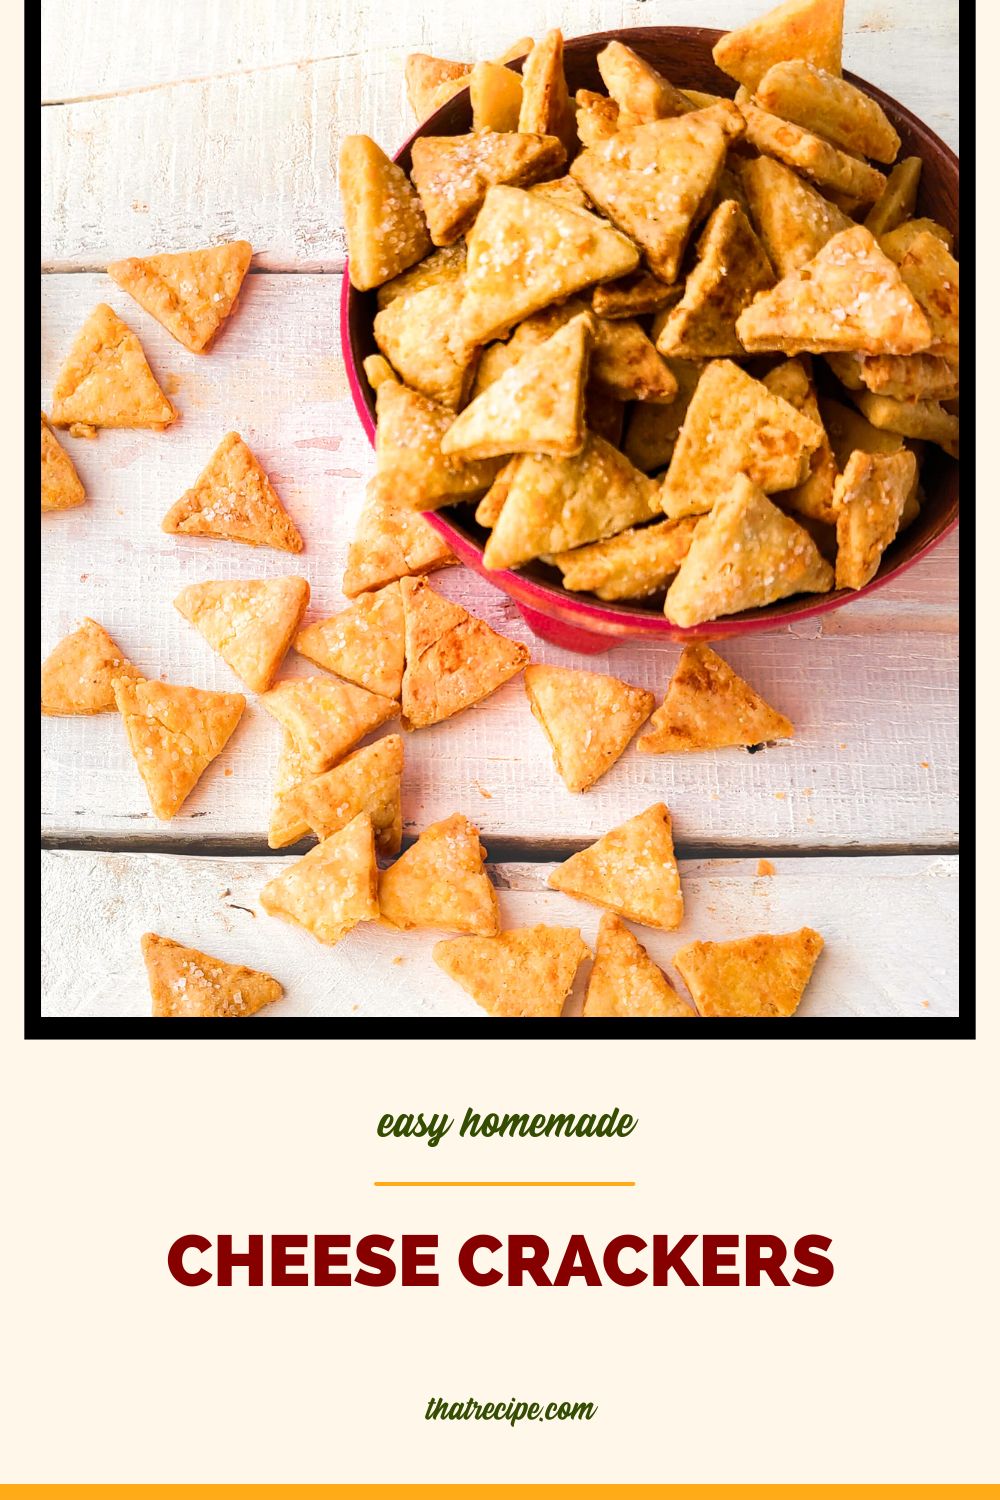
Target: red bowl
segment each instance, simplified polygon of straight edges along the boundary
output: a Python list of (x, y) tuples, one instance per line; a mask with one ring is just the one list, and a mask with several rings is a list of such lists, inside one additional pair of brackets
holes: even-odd
[[(886, 551), (874, 580), (860, 590), (839, 590), (823, 596), (800, 596), (686, 629), (669, 622), (658, 607), (647, 604), (604, 604), (590, 595), (566, 591), (555, 570), (536, 562), (521, 570), (488, 571), (482, 564), (483, 531), (461, 511), (427, 513), (427, 518), (461, 560), (513, 599), (530, 627), (537, 635), (573, 650), (600, 653), (624, 638), (644, 636), (686, 641), (702, 638), (715, 639), (773, 629), (847, 606), (891, 581), (936, 547), (958, 523), (958, 463), (929, 445), (921, 476), (926, 499), (918, 518)], [(604, 89), (595, 58), (610, 40), (624, 40), (677, 85), (732, 96), (735, 84), (714, 65), (710, 51), (722, 32), (708, 28), (652, 27), (588, 35), (565, 43), (565, 68), (569, 89)], [(935, 218), (958, 236), (958, 157), (930, 129), (896, 101), (854, 74), (843, 75), (879, 102), (901, 137), (901, 156), (918, 155), (923, 159), (918, 213)], [(341, 302), (341, 343), (354, 405), (370, 441), (375, 437), (375, 394), (363, 371), (363, 358), (376, 351), (373, 333), (375, 294), (353, 290), (345, 271)], [(452, 98), (417, 129), (394, 158), (409, 171), (411, 142), (422, 135), (461, 134), (471, 129), (471, 103), (467, 89)]]

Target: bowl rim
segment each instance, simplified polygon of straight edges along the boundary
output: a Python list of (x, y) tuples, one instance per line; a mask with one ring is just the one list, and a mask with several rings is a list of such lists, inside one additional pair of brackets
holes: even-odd
[[(420, 512), (463, 562), (515, 601), (554, 620), (609, 637), (667, 636), (676, 640), (723, 637), (779, 629), (828, 613), (872, 594), (913, 568), (958, 528), (959, 497), (956, 490), (955, 514), (916, 551), (856, 590), (833, 590), (824, 595), (806, 595), (803, 605), (774, 614), (740, 613), (690, 627), (681, 627), (664, 615), (636, 603), (602, 601), (587, 592), (576, 593), (513, 569), (486, 569), (482, 562), (482, 547), (462, 528), (440, 511)], [(340, 344), (353, 405), (371, 447), (375, 445), (376, 425), (366, 398), (351, 339), (350, 314), (354, 292), (349, 275), (349, 260), (345, 255), (339, 309)], [(604, 31), (567, 39), (566, 48), (583, 48), (631, 37), (640, 43), (643, 38), (682, 36), (714, 42), (726, 33), (719, 28), (652, 25)], [(906, 106), (860, 76), (845, 69), (842, 77), (897, 113), (909, 126), (932, 137), (952, 173), (959, 176), (959, 158), (956, 152)], [(469, 93), (468, 86), (452, 96), (415, 129), (392, 156), (396, 163), (456, 99)], [(523, 57), (509, 64), (518, 69)]]

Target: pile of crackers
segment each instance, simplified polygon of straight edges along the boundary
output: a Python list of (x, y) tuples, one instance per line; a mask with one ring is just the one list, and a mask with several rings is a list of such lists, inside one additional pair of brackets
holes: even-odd
[[(304, 625), (310, 586), (301, 576), (192, 583), (173, 602), (283, 729), (268, 844), (317, 843), (260, 891), (261, 908), (333, 946), (366, 921), (456, 933), (435, 946), (437, 964), (493, 1016), (559, 1016), (584, 959), (592, 956), (584, 1016), (786, 1016), (795, 1013), (824, 942), (813, 929), (686, 944), (673, 957), (693, 1008), (621, 920), (674, 932), (685, 914), (669, 809), (658, 801), (552, 871), (551, 887), (604, 909), (594, 956), (576, 928), (505, 929), (477, 827), (459, 812), (427, 828), (401, 855), (404, 737), (367, 738), (395, 718), (417, 733), (477, 705), (518, 674), (567, 790), (583, 794), (637, 741), (640, 753), (703, 753), (790, 738), (795, 728), (706, 644), (684, 648), (658, 708), (653, 694), (607, 674), (529, 663), (528, 651), (435, 590), (425, 575), (456, 560), (421, 513), (444, 504), (474, 504), (489, 567), (520, 567), (542, 557), (558, 567), (567, 586), (608, 599), (665, 596), (668, 616), (688, 625), (807, 590), (862, 586), (919, 505), (918, 463), (923, 441), (957, 445), (957, 271), (942, 227), (913, 218), (920, 164), (902, 163), (887, 178), (861, 158), (890, 162), (899, 148), (880, 109), (839, 78), (840, 9), (818, 0), (796, 0), (718, 44), (716, 59), (742, 83), (736, 101), (683, 93), (618, 42), (599, 58), (609, 95), (567, 95), (557, 31), (532, 48), (521, 76), (505, 65), (412, 58), (406, 74), (417, 113), (470, 86), (476, 125), (469, 137), (425, 138), (414, 146), (413, 183), (365, 137), (346, 141), (340, 169), (354, 285), (376, 290), (377, 461), (342, 582), (347, 608)], [(53, 649), (42, 668), (43, 714), (117, 713), (155, 816), (170, 820), (229, 743), (247, 708), (246, 695), (167, 683), (135, 667), (98, 622), (87, 620)], [(87, 319), (58, 375), (42, 430), (42, 510), (69, 510), (87, 497), (55, 427), (89, 439), (108, 426), (161, 430), (177, 418), (131, 327), (103, 303)], [(298, 554), (304, 540), (254, 453), (231, 431), (161, 523), (179, 541), (223, 539)], [(235, 305), (253, 250), (243, 242), (114, 263), (109, 275), (191, 352), (204, 354)], [(283, 994), (279, 980), (150, 932), (142, 942), (155, 1016), (247, 1017)], [(816, 394), (814, 353), (851, 405)], [(278, 676), (292, 648), (323, 673), (303, 678)]]
[(920, 512), (920, 464), (929, 443), (958, 458), (958, 267), (948, 229), (916, 213), (921, 160), (898, 160), (900, 138), (878, 103), (840, 75), (844, 0), (792, 0), (716, 44), (715, 63), (738, 83), (735, 100), (677, 87), (628, 46), (613, 40), (596, 58), (607, 93), (568, 91), (558, 30), (528, 48), (521, 75), (501, 61), (468, 65), (415, 55), (406, 69), (411, 100), (419, 119), (468, 86), (474, 127), (465, 135), (417, 137), (409, 176), (365, 136), (347, 138), (339, 160), (352, 285), (374, 294), (373, 336), (380, 352), (364, 362), (377, 406), (377, 468), (372, 493), (418, 512), (454, 506), (487, 532), (482, 558), (489, 569), (555, 568), (565, 587), (606, 600), (661, 600), (668, 619), (687, 628), (796, 595), (862, 588), (877, 573), (884, 551)]

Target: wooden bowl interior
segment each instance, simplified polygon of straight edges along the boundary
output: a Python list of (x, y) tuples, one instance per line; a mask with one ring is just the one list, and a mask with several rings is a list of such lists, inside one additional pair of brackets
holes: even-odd
[[(566, 42), (565, 71), (571, 94), (582, 88), (605, 92), (595, 58), (609, 41), (619, 37), (677, 85), (733, 97), (736, 84), (715, 66), (710, 51), (722, 32), (707, 28), (650, 27), (592, 34)], [(879, 103), (901, 137), (900, 158), (915, 154), (924, 161), (916, 213), (933, 218), (951, 230), (958, 245), (958, 158), (929, 128), (896, 101), (858, 76), (846, 72), (843, 77), (860, 87)], [(954, 523), (958, 514), (958, 464), (936, 447), (928, 444), (922, 467), (923, 503), (919, 517), (885, 553), (875, 582), (882, 583), (934, 545)], [(373, 331), (376, 303), (375, 293), (348, 290), (346, 350), (373, 428), (376, 397), (363, 372), (362, 361), (376, 350)], [(409, 172), (412, 140), (419, 136), (461, 134), (471, 129), (471, 104), (467, 90), (451, 99), (417, 130), (394, 159)], [(583, 619), (591, 597), (564, 590), (558, 570), (534, 562), (521, 571), (557, 595), (563, 613), (569, 605)], [(801, 596), (726, 619), (724, 623), (780, 621), (784, 615), (801, 614), (805, 600)], [(446, 532), (452, 528), (481, 550), (488, 534), (475, 524), (470, 505), (448, 510)], [(603, 614), (662, 618), (662, 596), (639, 603), (601, 606)], [(828, 606), (831, 599), (857, 597), (851, 590), (816, 598)]]

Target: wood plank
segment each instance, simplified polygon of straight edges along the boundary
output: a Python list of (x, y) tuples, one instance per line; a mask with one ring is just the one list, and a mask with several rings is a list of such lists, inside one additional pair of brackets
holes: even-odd
[[(335, 326), (339, 277), (252, 276), (239, 310), (208, 357), (189, 355), (105, 277), (74, 275), (43, 278), (43, 407), (71, 336), (96, 301), (105, 298), (139, 331), (154, 368), (174, 395), (183, 416), (167, 433), (104, 432), (93, 442), (67, 440), (91, 498), (79, 509), (43, 517), (41, 649), (44, 654), (85, 614), (101, 621), (142, 670), (179, 682), (224, 689), (237, 685), (228, 669), (171, 605), (181, 587), (194, 581), (301, 573), (310, 580), (317, 619), (345, 605), (338, 586), (372, 458), (345, 389)], [(711, 756), (643, 757), (634, 749), (585, 797), (569, 795), (553, 771), (549, 751), (517, 682), (449, 723), (408, 736), (403, 808), (408, 835), (458, 808), (478, 821), (488, 844), (527, 840), (558, 847), (585, 843), (653, 801), (665, 797), (675, 813), (678, 839), (688, 848), (949, 847), (957, 837), (956, 548), (951, 541), (889, 588), (830, 617), (726, 647), (726, 657), (799, 726), (798, 739), (751, 756), (737, 749)], [(42, 721), (43, 832), (50, 838), (264, 845), (280, 730), (252, 701), (231, 745), (171, 824), (154, 820), (115, 715)], [(222, 433), (238, 428), (263, 460), (307, 540), (301, 558), (231, 544), (169, 538), (158, 527), (169, 505), (194, 480)], [(535, 659), (570, 665), (581, 661), (532, 637), (509, 599), (463, 568), (438, 573), (436, 585), (498, 628), (531, 643)], [(676, 646), (627, 643), (594, 664), (661, 694), (677, 657)], [(288, 673), (312, 670), (292, 655)]]
[[(42, 112), (42, 260), (48, 269), (97, 269), (116, 258), (239, 236), (250, 239), (264, 269), (337, 270), (343, 265), (344, 242), (336, 182), (336, 160), (344, 133), (365, 131), (393, 150), (413, 129), (402, 87), (403, 60), (412, 48), (470, 57), (494, 54), (517, 36), (560, 23), (567, 36), (652, 20), (641, 0), (605, 7), (596, 0), (579, 0), (571, 7), (520, 1), (497, 12), (440, 0), (430, 7), (404, 8), (393, 20), (391, 47), (371, 44), (386, 32), (383, 16), (365, 6), (327, 8), (306, 0), (282, 8), (281, 26), (266, 0), (233, 0), (211, 7), (211, 20), (194, 0), (144, 6), (141, 27), (128, 0), (109, 0), (102, 25), (80, 25), (67, 0), (48, 0), (44, 25), (44, 97), (78, 102), (53, 105)], [(850, 17), (845, 62), (915, 111), (957, 148), (958, 48), (957, 9), (931, 0), (891, 0), (872, 11), (866, 6)], [(718, 0), (709, 19), (721, 26), (747, 19), (746, 0)], [(671, 24), (702, 24), (706, 18), (701, 0), (685, 0), (670, 9)]]
[[(373, 923), (358, 928), (334, 949), (325, 948), (300, 929), (267, 916), (257, 905), (258, 890), (287, 864), (287, 858), (235, 859), (55, 851), (43, 855), (42, 996), (46, 1016), (145, 1016), (150, 1004), (139, 948), (140, 934), (150, 929), (225, 959), (272, 972), (286, 987), (284, 1000), (260, 1013), (261, 1017), (300, 1015), (433, 1018), (482, 1016), (483, 1012), (435, 967), (430, 953), (440, 933), (400, 933)], [(782, 932), (813, 924), (827, 942), (800, 1011), (801, 1016), (888, 1017), (956, 1015), (957, 1011), (957, 858), (904, 856), (892, 858), (801, 858), (776, 861), (774, 876), (761, 878), (754, 860), (700, 861), (681, 865), (687, 912), (680, 932), (669, 934), (636, 927), (637, 935), (682, 991), (678, 974), (668, 970), (674, 951), (693, 938), (719, 940), (757, 931)], [(593, 946), (600, 911), (545, 887), (551, 865), (515, 864), (492, 868), (505, 927), (546, 923), (578, 927)], [(590, 965), (584, 965), (570, 1004), (577, 1009)]]

